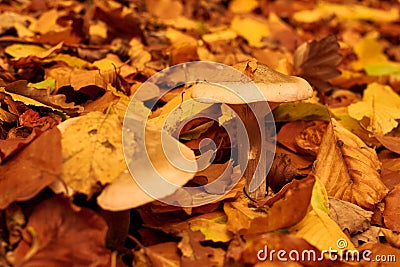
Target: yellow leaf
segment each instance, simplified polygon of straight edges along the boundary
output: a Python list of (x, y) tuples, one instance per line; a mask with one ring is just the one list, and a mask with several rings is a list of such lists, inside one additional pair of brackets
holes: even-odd
[(255, 0), (234, 0), (230, 2), (229, 9), (234, 13), (245, 13), (250, 12), (259, 6), (259, 1)]
[(397, 21), (399, 18), (398, 8), (394, 7), (388, 10), (384, 10), (372, 8), (360, 5), (348, 4), (345, 5), (321, 2), (314, 9), (310, 10), (306, 10), (300, 11), (294, 14), (293, 18), (298, 22), (311, 23), (316, 22), (320, 20), (328, 18), (334, 15), (341, 20), (365, 20), (379, 22), (390, 22)]
[(221, 212), (213, 212), (213, 213), (202, 215), (189, 220), (190, 226), (191, 231), (201, 231), (205, 237), (205, 240), (210, 240), (216, 242), (229, 242), (232, 238), (232, 234), (228, 231), (226, 223), (227, 218), (225, 214)]
[[(344, 233), (343, 233), (338, 225), (331, 219), (327, 213), (318, 209), (316, 209), (311, 211), (296, 225), (290, 228), (290, 233), (302, 238), (312, 245), (316, 247), (320, 250), (337, 250), (339, 254), (345, 250), (355, 250), (354, 246)], [(342, 246), (342, 244), (347, 244), (346, 246)]]
[(205, 42), (210, 43), (218, 41), (228, 41), (236, 38), (237, 36), (236, 32), (230, 29), (223, 29), (225, 30), (220, 30), (212, 33), (206, 34), (203, 35), (202, 38)]
[(231, 23), (231, 29), (244, 38), (248, 41), (249, 45), (256, 47), (261, 47), (264, 45), (262, 39), (270, 34), (270, 31), (268, 27), (268, 22), (262, 18), (253, 16), (249, 16), (243, 17), (236, 15), (233, 19)]
[(364, 91), (363, 100), (359, 102), (350, 105), (348, 108), (349, 115), (356, 120), (362, 120), (364, 117), (369, 118), (369, 124), (366, 129), (376, 134), (382, 136), (396, 128), (398, 124), (396, 120), (400, 118), (400, 96), (391, 89), (391, 87), (372, 82)]
[(329, 196), (353, 203), (370, 210), (373, 206), (384, 198), (388, 190), (381, 180), (379, 172), (381, 165), (374, 150), (366, 146), (362, 140), (339, 124), (333, 118), (323, 137), (313, 172), (315, 176), (319, 178), (324, 185)]
[(184, 44), (188, 44), (196, 46), (197, 44), (197, 40), (189, 35), (187, 34), (185, 34), (180, 31), (176, 30), (172, 28), (168, 28), (165, 34), (166, 34), (166, 37), (170, 40), (173, 45)]
[(92, 112), (83, 116), (68, 120), (60, 125), (63, 129), (62, 140), (63, 156), (62, 177), (66, 184), (74, 190), (86, 194), (90, 194), (93, 186), (98, 182), (105, 184), (111, 182), (121, 174), (126, 168), (124, 156), (122, 148), (122, 123), (116, 114), (105, 115), (100, 112)]

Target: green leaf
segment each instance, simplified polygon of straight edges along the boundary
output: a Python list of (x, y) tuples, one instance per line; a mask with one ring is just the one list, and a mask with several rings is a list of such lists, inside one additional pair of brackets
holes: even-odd
[(275, 121), (280, 122), (292, 121), (301, 120), (318, 120), (329, 121), (330, 118), (329, 113), (326, 107), (320, 104), (310, 103), (281, 103), (273, 112), (273, 116), (274, 114)]

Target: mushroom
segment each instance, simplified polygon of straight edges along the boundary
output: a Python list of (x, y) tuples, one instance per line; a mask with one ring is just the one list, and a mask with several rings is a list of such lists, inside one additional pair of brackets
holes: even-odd
[[(239, 153), (238, 158), (238, 162), (247, 162), (246, 170), (242, 170), (246, 181), (245, 191), (250, 198), (257, 201), (265, 196), (267, 189), (266, 174), (267, 176), (267, 150), (265, 146), (266, 142), (265, 138), (267, 129), (265, 127), (265, 117), (270, 113), (270, 109), (266, 101), (275, 108), (279, 103), (296, 101), (309, 98), (313, 95), (313, 90), (309, 83), (300, 77), (290, 76), (280, 73), (254, 60), (250, 60), (236, 65), (233, 67), (240, 70), (253, 81), (259, 90), (252, 90), (251, 85), (247, 82), (230, 81), (232, 86), (226, 81), (222, 82), (223, 87), (212, 83), (198, 83), (193, 86), (192, 91), (192, 98), (202, 102), (210, 102), (210, 99), (215, 102), (225, 103), (234, 110), (244, 125), (248, 137), (249, 153)], [(239, 140), (238, 144), (239, 150), (243, 143)]]

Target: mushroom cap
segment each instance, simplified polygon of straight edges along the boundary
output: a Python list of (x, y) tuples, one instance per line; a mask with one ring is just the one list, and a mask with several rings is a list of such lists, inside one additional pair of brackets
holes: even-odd
[[(192, 89), (192, 98), (200, 98), (200, 102), (218, 102), (230, 104), (241, 104), (265, 101), (272, 102), (291, 102), (306, 99), (311, 97), (313, 93), (313, 89), (307, 81), (299, 77), (286, 75), (276, 71), (263, 64), (257, 63), (255, 71), (247, 75), (252, 78), (253, 82), (247, 81), (224, 81), (218, 84), (212, 83), (199, 83), (194, 85)], [(258, 91), (255, 87), (254, 83), (258, 87)]]

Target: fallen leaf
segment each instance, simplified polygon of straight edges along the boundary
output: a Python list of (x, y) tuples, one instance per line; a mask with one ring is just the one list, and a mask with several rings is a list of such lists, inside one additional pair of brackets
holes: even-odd
[(146, 255), (149, 259), (154, 267), (179, 267), (180, 265), (180, 257), (178, 247), (177, 248), (178, 243), (174, 242), (164, 242), (166, 243), (156, 244), (158, 245), (149, 246), (144, 248), (144, 251)]
[(322, 92), (326, 92), (332, 88), (328, 81), (340, 75), (340, 71), (337, 70), (336, 67), (343, 57), (338, 53), (339, 45), (335, 35), (330, 35), (318, 41), (315, 40), (307, 42), (298, 47), (294, 53), (294, 74), (304, 78)]
[(365, 231), (364, 232), (353, 235), (351, 239), (354, 245), (357, 247), (365, 243), (376, 243), (378, 242), (381, 229), (380, 227), (374, 226), (372, 225)]
[(333, 197), (356, 204), (366, 209), (371, 210), (375, 204), (381, 201), (387, 195), (388, 190), (381, 180), (379, 173), (381, 166), (374, 149), (369, 148), (356, 136), (337, 123), (333, 118), (324, 135), (317, 157), (317, 161), (314, 167), (313, 173), (320, 179), (325, 186), (329, 196)]
[(315, 180), (315, 178), (311, 176), (299, 181), (295, 180), (288, 184), (275, 196), (277, 200), (271, 204), (269, 209), (267, 211), (267, 216), (257, 217), (252, 220), (251, 221), (247, 234), (258, 234), (280, 229), (287, 228), (299, 222), (307, 213)]
[(27, 86), (27, 81), (21, 80), (9, 84), (5, 87), (7, 92), (27, 97), (24, 98), (13, 96), (14, 99), (22, 101), (26, 104), (32, 104), (37, 105), (31, 101), (27, 101), (24, 99), (33, 99), (47, 106), (53, 107), (60, 110), (64, 111), (68, 114), (72, 114), (79, 113), (83, 111), (83, 107), (79, 105), (75, 105), (74, 103), (66, 103), (66, 96), (61, 94), (57, 95), (51, 95), (51, 88), (47, 87), (43, 87), (39, 89), (34, 87)]
[(14, 265), (19, 266), (81, 266), (110, 266), (111, 254), (109, 250), (105, 248), (105, 239), (107, 226), (103, 219), (91, 210), (84, 208), (79, 208), (72, 205), (68, 199), (58, 195), (39, 204), (34, 210), (29, 219), (29, 221), (23, 232), (23, 239), (16, 249), (15, 254), (15, 260)]
[(384, 235), (385, 239), (387, 240), (389, 244), (393, 246), (393, 247), (400, 248), (400, 234), (391, 230), (383, 228), (380, 228), (380, 232)]
[(274, 119), (278, 122), (292, 121), (303, 120), (316, 120), (329, 121), (330, 116), (326, 107), (318, 103), (308, 103), (300, 102), (298, 103), (283, 103), (273, 110)]
[(164, 232), (170, 233), (174, 233), (178, 232), (183, 231), (189, 228), (192, 231), (200, 231), (204, 236), (204, 240), (209, 240), (215, 242), (229, 242), (232, 238), (232, 233), (228, 231), (226, 223), (227, 217), (223, 212), (217, 211), (215, 212), (208, 213), (194, 217), (182, 222), (163, 225), (162, 228)]
[[(358, 60), (351, 63), (351, 67), (356, 70), (360, 70), (364, 69), (368, 75), (392, 75), (396, 76), (400, 75), (400, 64), (396, 62), (390, 61), (384, 53), (385, 47), (378, 40), (378, 32), (371, 32), (358, 42), (354, 47), (354, 52), (356, 53)], [(369, 53), (374, 50), (373, 54)]]
[(91, 188), (98, 182), (105, 184), (111, 182), (120, 175), (120, 173), (127, 169), (122, 149), (122, 124), (117, 115), (113, 114), (105, 115), (99, 112), (93, 112), (86, 115), (67, 120), (58, 126), (62, 131), (63, 164), (62, 167), (62, 177), (68, 186), (77, 191), (87, 194), (91, 194)]
[(375, 138), (385, 147), (389, 150), (398, 154), (400, 154), (400, 139), (399, 137), (389, 136), (380, 136), (376, 135)]
[[(311, 203), (313, 203), (312, 208), (300, 222), (294, 226), (290, 228), (289, 232), (295, 236), (303, 238), (309, 243), (321, 250), (333, 249), (338, 251), (339, 254), (345, 250), (350, 250), (355, 249), (353, 245), (346, 235), (342, 231), (335, 221), (330, 218), (326, 207), (323, 201), (325, 196), (315, 187), (313, 191)], [(343, 240), (344, 246), (341, 247), (339, 240)]]
[(399, 205), (400, 195), (400, 186), (398, 185), (392, 190), (391, 190), (385, 199), (385, 208), (383, 212), (384, 222), (385, 222), (385, 226), (390, 229), (399, 232), (400, 230), (400, 209)]
[(268, 184), (271, 188), (275, 192), (279, 191), (283, 186), (290, 182), (294, 179), (304, 177), (310, 172), (310, 168), (313, 163), (315, 159), (314, 157), (305, 157), (307, 156), (297, 154), (278, 145), (276, 147), (274, 159), (271, 166), (270, 170), (267, 176)]
[(360, 207), (349, 202), (333, 198), (329, 198), (329, 215), (340, 227), (344, 231), (346, 228), (350, 234), (354, 234), (358, 233), (363, 232), (368, 229), (371, 225), (371, 220), (373, 212), (367, 211), (361, 208)]
[(231, 29), (244, 38), (248, 41), (249, 45), (256, 47), (262, 47), (263, 43), (262, 39), (270, 34), (270, 31), (268, 27), (268, 23), (262, 17), (248, 16), (242, 16), (236, 15), (232, 20), (231, 25)]
[(212, 260), (211, 260), (214, 250), (219, 250), (214, 248), (202, 246), (199, 242), (204, 241), (204, 235), (199, 231), (194, 231), (188, 230), (179, 234), (182, 238), (178, 245), (178, 247), (182, 253), (181, 260), (181, 266), (186, 267), (193, 266), (193, 264), (204, 266), (212, 266)]
[(61, 51), (63, 44), (62, 42), (49, 49), (42, 48), (41, 46), (25, 44), (14, 44), (6, 48), (5, 52), (13, 57), (12, 64), (17, 67), (21, 67), (33, 64), (35, 60), (43, 60), (47, 58), (56, 52)]
[[(40, 192), (40, 191), (58, 178), (61, 172), (61, 166), (62, 162), (61, 151), (60, 133), (56, 127), (45, 132), (33, 141), (19, 153), (2, 165), (0, 165), (0, 171), (1, 175), (0, 182), (0, 209), (5, 209), (11, 203), (15, 201), (22, 201), (30, 199)], [(46, 147), (46, 153), (43, 153), (43, 147)]]
[(245, 13), (250, 12), (256, 8), (259, 4), (257, 0), (250, 0), (252, 1), (244, 0), (234, 0), (230, 2), (229, 6), (229, 10), (233, 12), (234, 13)]
[(369, 123), (365, 128), (376, 135), (384, 135), (398, 126), (396, 119), (400, 119), (400, 96), (392, 90), (390, 86), (386, 86), (377, 83), (373, 83), (368, 85), (364, 92), (362, 101), (352, 104), (348, 108), (348, 112), (350, 116), (359, 121), (365, 117), (369, 119)]

